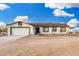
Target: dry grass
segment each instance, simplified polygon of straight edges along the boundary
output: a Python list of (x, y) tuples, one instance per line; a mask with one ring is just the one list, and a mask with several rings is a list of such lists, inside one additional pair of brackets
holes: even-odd
[(21, 55), (26, 56), (32, 55), (35, 56), (42, 56), (40, 55), (45, 56), (47, 55), (48, 56), (52, 56), (56, 55), (54, 56), (67, 55), (65, 56), (70, 55), (70, 56), (73, 55), (79, 55), (79, 36), (65, 36), (67, 35), (63, 36), (54, 36), (50, 35), (48, 36), (31, 36), (22, 38), (13, 42), (12, 42), (5, 44), (0, 44), (0, 55), (7, 55), (5, 56), (9, 55), (14, 56), (14, 55), (19, 56), (23, 56)]

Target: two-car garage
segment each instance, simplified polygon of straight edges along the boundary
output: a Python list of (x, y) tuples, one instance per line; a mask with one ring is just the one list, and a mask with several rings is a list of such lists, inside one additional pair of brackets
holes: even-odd
[(25, 36), (30, 35), (30, 28), (26, 27), (11, 27), (10, 31), (10, 35), (24, 35)]
[(11, 35), (16, 36), (16, 35), (20, 36), (24, 36), (33, 35), (34, 33), (34, 29), (33, 25), (29, 24), (30, 23), (20, 22), (13, 22), (15, 23), (8, 24), (8, 32), (7, 30), (9, 37)]

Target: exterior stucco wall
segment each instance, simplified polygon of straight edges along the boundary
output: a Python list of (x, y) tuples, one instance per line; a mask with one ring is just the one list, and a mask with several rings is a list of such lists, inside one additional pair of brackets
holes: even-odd
[[(33, 35), (34, 33), (34, 27), (31, 25), (23, 23), (21, 27), (25, 27), (29, 27), (30, 29), (30, 34)], [(18, 23), (8, 26), (8, 35), (10, 35), (10, 28), (13, 27), (19, 27), (21, 26), (18, 26)]]
[(69, 29), (69, 27), (66, 27), (66, 33)]
[(40, 27), (40, 34), (67, 34), (67, 29), (68, 31), (69, 27), (66, 27), (66, 32), (60, 32), (60, 27), (57, 27), (57, 31), (56, 32), (52, 32), (52, 27), (49, 27), (49, 32), (43, 32), (43, 27)]
[(7, 32), (8, 30), (8, 36), (10, 36), (10, 28), (9, 26)]
[[(47, 32), (43, 32), (43, 27), (39, 27), (40, 33), (41, 34), (67, 34), (67, 29), (68, 31), (69, 27), (66, 27), (66, 32), (60, 32), (60, 27), (57, 27), (57, 31), (56, 32), (52, 32), (52, 27), (49, 27), (49, 31)], [(30, 29), (30, 34), (33, 34), (31, 35), (35, 34), (35, 27), (27, 23), (28, 24), (24, 23), (23, 23), (21, 27), (29, 27)], [(10, 28), (13, 27), (19, 27), (18, 24), (19, 23), (14, 23), (16, 24), (13, 24), (9, 26), (8, 27), (8, 35), (10, 35)]]
[(18, 23), (16, 23), (9, 26), (10, 27), (18, 27)]
[(43, 32), (43, 27), (40, 27), (40, 34), (51, 34), (51, 27), (49, 27), (49, 32)]

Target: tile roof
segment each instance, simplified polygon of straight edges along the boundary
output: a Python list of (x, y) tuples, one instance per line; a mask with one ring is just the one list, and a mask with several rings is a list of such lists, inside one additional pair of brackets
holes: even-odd
[(56, 23), (34, 23), (30, 24), (36, 27), (70, 27), (66, 24)]
[[(66, 24), (62, 23), (27, 23), (25, 24), (29, 24), (36, 27), (70, 27)], [(14, 24), (19, 22), (13, 22), (15, 23), (8, 24), (8, 26)], [(25, 23), (24, 21), (23, 23)]]

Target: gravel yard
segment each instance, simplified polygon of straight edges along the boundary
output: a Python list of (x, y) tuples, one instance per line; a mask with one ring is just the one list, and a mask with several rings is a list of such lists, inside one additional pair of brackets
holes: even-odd
[(0, 44), (9, 43), (7, 42), (15, 41), (15, 40), (23, 37), (25, 36), (3, 36), (1, 37), (0, 38)]
[(21, 56), (19, 55), (23, 56), (21, 55), (26, 56), (33, 56), (31, 55), (36, 56), (55, 56), (53, 55), (57, 56), (61, 56), (65, 55), (66, 56), (70, 56), (74, 55), (75, 56), (79, 55), (79, 36), (69, 36), (65, 35), (61, 36), (55, 36), (51, 35), (47, 36), (43, 36), (35, 35), (37, 36), (33, 35), (35, 36), (30, 36), (21, 38), (17, 40), (7, 43), (3, 44), (0, 45), (0, 55), (7, 55), (5, 56), (9, 55), (13, 56), (17, 55), (15, 56)]

